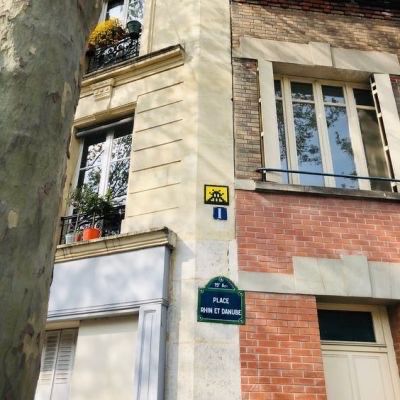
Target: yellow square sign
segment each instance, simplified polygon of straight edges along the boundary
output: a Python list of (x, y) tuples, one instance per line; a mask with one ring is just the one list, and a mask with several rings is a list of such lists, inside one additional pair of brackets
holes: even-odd
[(206, 185), (204, 187), (204, 204), (221, 205), (229, 205), (229, 188), (228, 186)]

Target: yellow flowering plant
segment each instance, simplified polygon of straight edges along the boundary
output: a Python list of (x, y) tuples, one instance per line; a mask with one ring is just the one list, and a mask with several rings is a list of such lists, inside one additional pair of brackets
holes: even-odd
[(119, 19), (113, 18), (108, 20), (101, 22), (97, 25), (90, 35), (89, 40), (89, 45), (96, 46), (104, 47), (117, 42), (125, 36), (125, 32), (121, 25)]

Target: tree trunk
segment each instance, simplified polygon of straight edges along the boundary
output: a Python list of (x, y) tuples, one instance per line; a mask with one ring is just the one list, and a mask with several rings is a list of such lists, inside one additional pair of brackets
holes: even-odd
[(40, 363), (40, 351), (46, 319), (55, 248), (55, 236), (67, 155), (67, 149), (73, 117), (79, 95), (79, 88), (86, 39), (100, 13), (101, 0), (0, 0), (0, 364), (0, 400), (33, 400)]

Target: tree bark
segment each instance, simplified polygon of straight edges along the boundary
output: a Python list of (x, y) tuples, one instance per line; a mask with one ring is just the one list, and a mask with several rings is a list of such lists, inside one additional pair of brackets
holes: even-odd
[(59, 218), (58, 214), (65, 171), (67, 149), (73, 117), (79, 95), (85, 44), (89, 33), (100, 13), (101, 0), (0, 0), (0, 364), (0, 399), (15, 400), (28, 400), (33, 399), (39, 372), (41, 347), (47, 312), (47, 305), (52, 274), (55, 246), (55, 233)]

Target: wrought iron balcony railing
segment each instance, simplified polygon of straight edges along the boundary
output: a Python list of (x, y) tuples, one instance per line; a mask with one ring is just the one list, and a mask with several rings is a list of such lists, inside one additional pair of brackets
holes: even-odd
[(127, 36), (121, 40), (113, 44), (103, 47), (98, 46), (87, 52), (88, 61), (87, 74), (119, 63), (139, 56), (139, 47), (140, 37), (136, 38), (128, 34)]
[[(125, 206), (117, 206), (109, 213), (103, 216), (95, 218), (95, 226), (101, 229), (102, 233), (101, 236), (104, 237), (119, 234), (121, 229), (121, 223), (125, 215)], [(59, 244), (65, 244), (65, 236), (70, 233), (75, 233), (77, 238), (73, 241), (80, 241), (78, 233), (82, 231), (82, 230), (93, 225), (92, 217), (85, 214), (75, 214), (70, 216), (61, 217), (61, 231)]]

